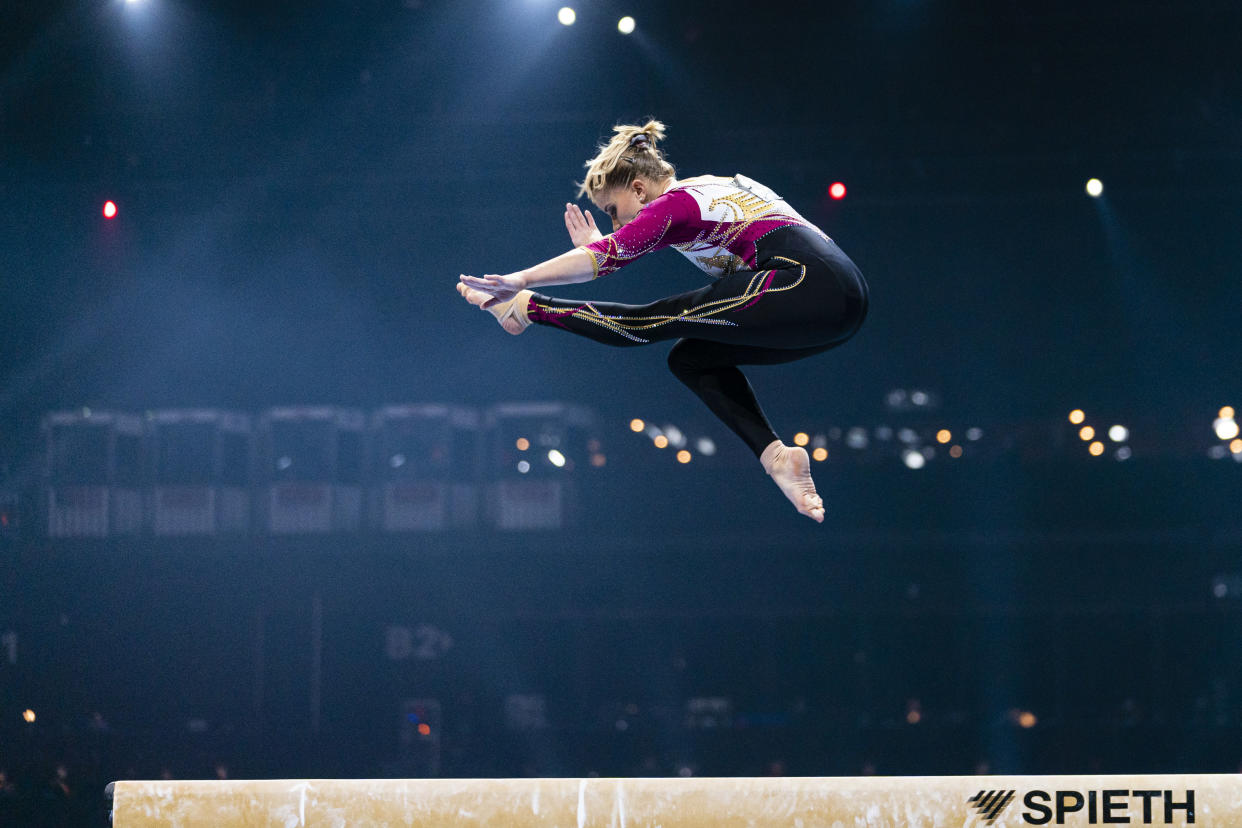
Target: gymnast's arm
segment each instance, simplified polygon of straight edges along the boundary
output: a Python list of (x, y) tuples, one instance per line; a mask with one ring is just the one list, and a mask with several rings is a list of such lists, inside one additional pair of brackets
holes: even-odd
[(611, 273), (633, 260), (673, 243), (693, 238), (694, 231), (687, 222), (688, 213), (684, 194), (669, 193), (658, 198), (642, 209), (634, 219), (615, 232), (524, 270), (509, 274), (478, 277), (462, 275), (460, 280), (469, 287), (492, 294), (498, 301), (506, 301), (524, 289), (583, 282)]

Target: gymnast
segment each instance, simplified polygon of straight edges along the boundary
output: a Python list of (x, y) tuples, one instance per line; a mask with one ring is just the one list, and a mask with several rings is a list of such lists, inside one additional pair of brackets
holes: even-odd
[[(810, 475), (810, 459), (804, 448), (784, 445), (768, 422), (739, 366), (786, 363), (826, 351), (849, 340), (862, 324), (868, 309), (868, 288), (861, 272), (832, 240), (768, 188), (740, 174), (730, 178), (707, 175), (679, 180), (658, 146), (665, 136), (665, 125), (655, 119), (641, 126), (623, 124), (590, 162), (579, 191), (612, 220), (613, 233), (603, 236), (590, 212), (566, 203), (564, 219), (575, 249), (526, 269), (503, 275), (461, 275), (456, 289), (468, 302), (491, 313), (509, 334), (520, 334), (532, 323), (557, 328), (613, 346), (631, 346), (678, 338), (668, 355), (669, 368), (749, 447), (798, 512), (822, 523), (825, 509)], [(643, 305), (557, 299), (532, 291), (546, 286), (584, 282), (609, 274), (632, 261), (670, 245), (713, 279), (706, 287)]]

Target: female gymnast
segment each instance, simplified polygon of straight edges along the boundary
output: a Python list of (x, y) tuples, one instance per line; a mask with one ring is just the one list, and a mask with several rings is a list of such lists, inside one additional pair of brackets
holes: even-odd
[[(655, 119), (642, 126), (615, 126), (615, 134), (590, 162), (579, 192), (611, 218), (614, 233), (604, 236), (590, 213), (566, 203), (565, 222), (575, 249), (532, 267), (505, 275), (461, 276), (456, 290), (470, 303), (490, 312), (507, 332), (518, 335), (532, 323), (562, 329), (609, 345), (628, 346), (678, 338), (667, 359), (671, 371), (753, 450), (764, 468), (800, 513), (822, 523), (825, 511), (810, 474), (810, 460), (804, 448), (784, 445), (769, 424), (739, 366), (786, 363), (826, 351), (849, 340), (863, 323), (868, 307), (868, 287), (859, 269), (826, 234), (802, 217), (771, 190), (740, 174), (730, 178), (707, 175), (679, 180), (657, 145), (665, 137), (665, 125)], [(531, 291), (544, 286), (584, 282), (613, 272), (630, 261), (671, 245), (714, 280), (704, 288), (643, 305), (556, 299)]]

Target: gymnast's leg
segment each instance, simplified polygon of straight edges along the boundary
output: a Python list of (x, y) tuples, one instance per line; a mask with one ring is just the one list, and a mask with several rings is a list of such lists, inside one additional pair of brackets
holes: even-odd
[(784, 445), (767, 420), (748, 381), (737, 366), (745, 365), (785, 363), (821, 353), (834, 347), (836, 343), (800, 349), (779, 349), (733, 345), (694, 339), (683, 339), (676, 344), (668, 355), (668, 364), (674, 375), (699, 397), (718, 418), (743, 440), (759, 459), (764, 468), (799, 512), (819, 522), (823, 522), (824, 510), (810, 474), (810, 460), (804, 448)]

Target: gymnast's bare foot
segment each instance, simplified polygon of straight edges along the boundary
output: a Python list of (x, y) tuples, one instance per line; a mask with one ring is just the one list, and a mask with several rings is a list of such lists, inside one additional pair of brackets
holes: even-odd
[(469, 303), (490, 312), (508, 333), (515, 335), (522, 333), (530, 324), (526, 310), (532, 290), (521, 290), (510, 300), (498, 303), (492, 295), (457, 282), (457, 290)]
[(810, 459), (806, 451), (799, 447), (789, 447), (777, 440), (768, 445), (761, 455), (760, 460), (765, 470), (773, 479), (799, 512), (822, 524), (824, 518), (824, 509), (822, 499), (818, 496), (810, 472)]

